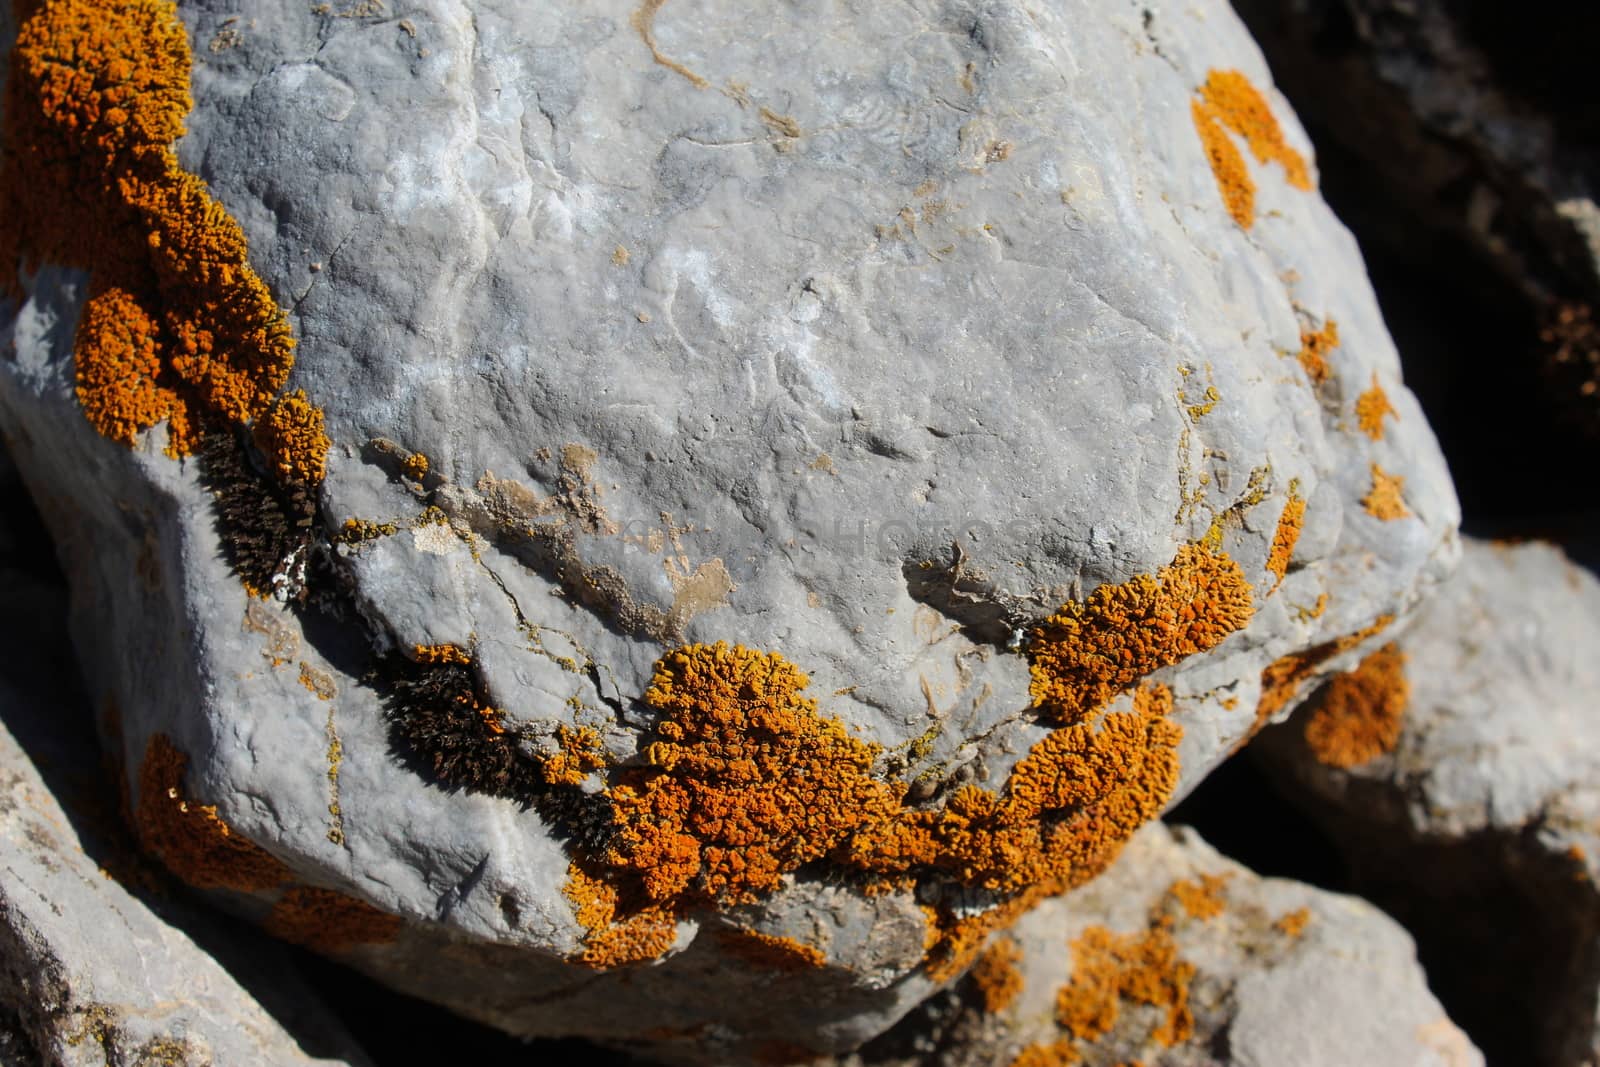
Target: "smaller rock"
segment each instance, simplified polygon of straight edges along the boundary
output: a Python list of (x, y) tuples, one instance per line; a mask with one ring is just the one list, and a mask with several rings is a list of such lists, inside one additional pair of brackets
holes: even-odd
[[(161, 899), (160, 877), (114, 843), (119, 834), (113, 793), (102, 776), (87, 711), (75, 689), (63, 618), (65, 592), (18, 571), (8, 550), (0, 557), (0, 590), (9, 608), (0, 633), (8, 657), (0, 683), (0, 941), (0, 1063), (42, 1063), (66, 1067), (137, 1064), (207, 1067), (241, 1064), (362, 1066), (368, 1062), (292, 971), (274, 945), (237, 923), (200, 914), (180, 901)], [(158, 900), (159, 912), (126, 888), (106, 868), (133, 879), (145, 878)], [(247, 981), (296, 1027), (293, 1035), (240, 982)], [(235, 971), (226, 970), (212, 952), (222, 952)], [(310, 1056), (304, 1046), (313, 1046), (334, 1058)]]
[(1023, 1067), (1136, 1062), (1174, 1067), (1225, 1064), (1239, 1065), (1468, 1067), (1485, 1061), (1429, 992), (1410, 939), (1398, 925), (1367, 902), (1284, 880), (1262, 878), (1211, 849), (1191, 830), (1158, 824), (1140, 831), (1111, 870), (1082, 889), (1042, 904), (994, 941), (961, 986), (926, 1005), (895, 1030), (843, 1064), (866, 1067), (933, 1062), (961, 1067)]
[(1289, 721), (1264, 733), (1252, 749), (1282, 787), (1325, 828), (1346, 854), (1356, 888), (1402, 920), (1416, 936), (1439, 994), (1500, 1062), (1551, 1065), (1593, 1064), (1600, 1056), (1600, 788), (1600, 654), (1600, 582), (1549, 544), (1503, 545), (1468, 541), (1461, 567), (1394, 644), (1369, 656), (1356, 670), (1328, 682)]

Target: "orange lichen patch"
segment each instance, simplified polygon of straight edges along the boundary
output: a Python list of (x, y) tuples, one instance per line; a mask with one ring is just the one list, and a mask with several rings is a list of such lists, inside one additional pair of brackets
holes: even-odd
[(1363, 629), (1303, 651), (1282, 657), (1267, 666), (1261, 674), (1261, 694), (1256, 713), (1256, 721), (1246, 741), (1293, 701), (1306, 681), (1330, 658), (1349, 650), (1386, 629), (1394, 620), (1393, 615), (1383, 615)]
[(1180, 880), (1170, 887), (1168, 892), (1188, 917), (1207, 920), (1222, 914), (1226, 905), (1221, 890), (1228, 880), (1228, 874), (1216, 875), (1202, 875), (1196, 880)]
[(323, 888), (295, 887), (287, 890), (274, 905), (264, 924), (266, 931), (277, 938), (326, 953), (340, 953), (360, 945), (391, 943), (403, 926), (401, 918), (348, 895)]
[(76, 390), (80, 405), (92, 427), (104, 436), (132, 447), (139, 433), (182, 410), (182, 403), (170, 387), (163, 384), (158, 324), (131, 292), (112, 287), (92, 293), (82, 311), (76, 337)]
[(1255, 188), (1242, 154), (1230, 138), (1212, 109), (1200, 99), (1191, 101), (1191, 112), (1193, 121), (1227, 210), (1240, 227), (1247, 229), (1253, 225)]
[(1279, 519), (1265, 568), (1275, 576), (1274, 591), (1283, 580), (1287, 572), (1294, 550), (1302, 531), (1307, 502), (1298, 496), (1292, 486), (1290, 496)]
[[(78, 394), (95, 429), (124, 443), (165, 417), (170, 455), (190, 454), (211, 419), (247, 425), (268, 414), (293, 365), (293, 341), (285, 316), (248, 263), (244, 233), (197, 177), (182, 170), (172, 147), (193, 104), (189, 89), (191, 58), (186, 32), (171, 0), (54, 0), (17, 7), (19, 23), (5, 96), (3, 138), (7, 149), (0, 172), (0, 289), (19, 294), (18, 266), (48, 262), (94, 271), (90, 300), (77, 340)], [(320, 471), (326, 441), (302, 396), (284, 415), (294, 433), (280, 435), (273, 465), (302, 475)]]
[(1321, 386), (1329, 380), (1332, 372), (1327, 360), (1328, 354), (1340, 345), (1340, 340), (1337, 323), (1334, 319), (1328, 318), (1320, 330), (1301, 332), (1301, 346), (1296, 358), (1314, 385)]
[(217, 813), (216, 807), (189, 802), (182, 789), (188, 759), (165, 734), (151, 735), (141, 764), (135, 825), (141, 843), (183, 881), (199, 889), (224, 888), (248, 892), (276, 887), (292, 878), (287, 867), (265, 850), (232, 829)]
[(452, 644), (418, 645), (413, 646), (414, 657), (417, 662), (425, 664), (450, 664), (469, 665), (472, 661), (471, 656), (459, 646)]
[(1408, 517), (1410, 513), (1403, 500), (1404, 476), (1388, 474), (1377, 463), (1371, 464), (1372, 488), (1361, 502), (1365, 511), (1370, 515), (1383, 521), (1393, 521)]
[(717, 936), (723, 949), (730, 955), (759, 969), (783, 972), (796, 972), (816, 969), (826, 965), (827, 957), (820, 949), (787, 937), (748, 930), (722, 929)]
[(1229, 131), (1243, 138), (1258, 164), (1277, 163), (1283, 167), (1288, 181), (1294, 188), (1310, 191), (1312, 185), (1305, 159), (1284, 140), (1281, 128), (1262, 95), (1241, 72), (1231, 70), (1212, 70), (1191, 106), (1192, 117), (1228, 212), (1243, 229), (1253, 225), (1255, 188), (1239, 151), (1224, 131)]
[(1306, 722), (1304, 734), (1309, 751), (1323, 765), (1348, 769), (1393, 751), (1400, 738), (1404, 711), (1411, 691), (1403, 669), (1406, 657), (1392, 642), (1367, 656), (1355, 669), (1332, 678), (1321, 692), (1317, 707)]
[(1057, 994), (1056, 1021), (1067, 1033), (1080, 1042), (1092, 1042), (1108, 1034), (1117, 1022), (1124, 1002), (1164, 1009), (1165, 1017), (1149, 1035), (1149, 1039), (1166, 1048), (1185, 1040), (1193, 1034), (1193, 1019), (1188, 1003), (1189, 984), (1195, 973), (1193, 965), (1179, 958), (1169, 919), (1158, 919), (1145, 931), (1121, 936), (1099, 926), (1090, 926), (1070, 944), (1073, 962), (1072, 979)]
[(1151, 575), (1139, 575), (1123, 583), (1100, 585), (1085, 602), (1071, 601), (1034, 630), (1027, 650), (1032, 678), (1030, 691), (1036, 705), (1057, 722), (1070, 725), (1081, 722), (1150, 673), (1212, 648), (1248, 623), (1253, 613), (1250, 587), (1238, 565), (1226, 555), (1197, 545), (1184, 545), (1171, 563)]
[(427, 456), (420, 452), (414, 452), (405, 458), (401, 465), (403, 473), (413, 480), (420, 481), (426, 476), (430, 469), (430, 462)]
[(613, 867), (636, 873), (648, 898), (661, 903), (746, 903), (776, 889), (785, 873), (822, 857), (870, 820), (891, 821), (902, 790), (868, 776), (877, 748), (854, 738), (838, 720), (819, 717), (815, 701), (802, 695), (808, 677), (780, 656), (721, 643), (681, 647), (659, 660), (644, 702), (664, 715), (656, 730), (661, 739), (645, 749), (646, 764), (609, 790), (616, 833), (608, 860)]
[(558, 752), (543, 759), (540, 773), (547, 784), (554, 785), (581, 786), (590, 773), (604, 769), (606, 765), (605, 750), (599, 732), (591, 727), (573, 728), (563, 725), (557, 728)]
[(1286, 913), (1273, 922), (1273, 928), (1284, 936), (1293, 939), (1297, 939), (1302, 936), (1311, 919), (1311, 910), (1307, 907), (1302, 907), (1294, 911)]
[(583, 952), (577, 961), (600, 970), (658, 959), (674, 946), (677, 935), (677, 919), (670, 910), (650, 902), (635, 903), (632, 907), (622, 907), (620, 890), (610, 880), (592, 873), (582, 863), (574, 862), (569, 867), (563, 894), (575, 905), (577, 922), (587, 931)]
[(1022, 957), (1021, 947), (1011, 937), (1002, 937), (995, 940), (978, 958), (969, 974), (985, 1011), (991, 1014), (1002, 1012), (1013, 1003), (1024, 987), (1024, 979), (1017, 966)]
[(1309, 192), (1313, 187), (1304, 158), (1284, 140), (1281, 128), (1262, 95), (1241, 72), (1234, 70), (1211, 70), (1201, 91), (1201, 99), (1216, 119), (1233, 132), (1243, 137), (1258, 164), (1277, 163), (1283, 167), (1288, 181), (1295, 188)]
[(1373, 441), (1381, 440), (1384, 432), (1383, 422), (1384, 416), (1399, 417), (1379, 382), (1375, 371), (1371, 380), (1371, 386), (1359, 395), (1355, 407), (1355, 411), (1360, 429)]
[(325, 434), (323, 411), (308, 401), (302, 389), (281, 396), (256, 424), (254, 437), (280, 481), (296, 481), (313, 484), (321, 482), (325, 474), (329, 442)]

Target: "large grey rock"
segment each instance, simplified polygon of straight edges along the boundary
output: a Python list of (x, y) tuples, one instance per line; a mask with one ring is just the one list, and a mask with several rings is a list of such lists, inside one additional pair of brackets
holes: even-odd
[[(75, 636), (97, 700), (117, 698), (130, 768), (161, 733), (189, 758), (183, 791), (307, 882), (406, 918), (404, 927), (340, 955), (383, 979), (520, 1034), (588, 1034), (699, 1058), (742, 1057), (769, 1040), (843, 1050), (882, 1030), (931, 990), (918, 898), (807, 875), (747, 916), (684, 916), (674, 954), (656, 967), (597, 975), (572, 963), (586, 933), (564, 893), (572, 847), (535, 809), (478, 790), (445, 790), (394, 751), (371, 654), (447, 643), (470, 650), (484, 695), (519, 733), (594, 726), (614, 761), (632, 760), (652, 738), (639, 697), (665, 648), (719, 638), (779, 652), (808, 672), (824, 710), (893, 754), (928, 804), (968, 781), (994, 788), (1043, 736), (1017, 639), (1062, 602), (1168, 565), (1185, 542), (1207, 538), (1240, 564), (1254, 594), (1252, 623), (1210, 652), (1155, 675), (1175, 692), (1184, 793), (1251, 733), (1266, 665), (1407, 611), (1454, 561), (1457, 506), (1441, 457), (1400, 373), (1354, 243), (1319, 198), (1252, 162), (1259, 208), (1246, 231), (1225, 210), (1190, 108), (1210, 70), (1239, 68), (1263, 90), (1271, 83), (1255, 47), (1220, 1), (1164, 11), (1076, 2), (1043, 12), (1013, 2), (754, 8), (716, 3), (422, 3), (265, 7), (238, 21), (226, 3), (181, 3), (196, 48), (195, 109), (178, 152), (245, 227), (255, 264), (289, 314), (300, 344), (293, 382), (325, 410), (333, 449), (319, 499), (322, 542), (355, 525), (312, 579), (344, 606), (324, 616), (252, 599), (230, 575), (197, 465), (164, 458), (158, 433), (131, 451), (96, 437), (73, 408), (71, 351), (84, 277), (46, 266), (0, 322), (0, 421), (56, 535), (74, 590)], [(709, 933), (730, 920), (773, 934), (817, 933), (828, 966), (775, 979), (732, 958)], [(1265, 564), (1290, 499), (1305, 500), (1304, 530), (1282, 583)], [(1318, 384), (1291, 357), (1327, 318), (1342, 338)], [(1393, 407), (1377, 440), (1358, 431), (1356, 397), (1380, 383)], [(1404, 478), (1402, 513), (1365, 508), (1379, 470)], [(1268, 94), (1292, 146), (1309, 151), (1286, 106)], [(224, 893), (232, 907), (260, 915), (261, 897)], [(778, 980), (786, 1011), (750, 991)]]
[(1346, 850), (1359, 889), (1405, 920), (1417, 935), (1439, 988), (1460, 1017), (1481, 1028), (1485, 1048), (1511, 1062), (1573, 1065), (1594, 1063), (1600, 1055), (1600, 825), (1600, 719), (1600, 581), (1545, 544), (1503, 545), (1468, 541), (1461, 567), (1396, 642), (1404, 661), (1398, 726), (1386, 753), (1369, 746), (1361, 754), (1317, 742), (1336, 720), (1369, 712), (1374, 700), (1341, 698), (1334, 681), (1286, 724), (1262, 735), (1258, 751), (1265, 763)]
[(1155, 824), (1138, 833), (1110, 871), (1082, 889), (1044, 903), (1021, 920), (962, 987), (928, 1007), (879, 1042), (843, 1063), (876, 1067), (933, 1062), (959, 1067), (1138, 1062), (1173, 1067), (1345, 1067), (1352, 1064), (1420, 1067), (1469, 1067), (1485, 1060), (1430, 993), (1410, 939), (1398, 924), (1367, 902), (1284, 880), (1263, 878), (1219, 855), (1190, 830)]

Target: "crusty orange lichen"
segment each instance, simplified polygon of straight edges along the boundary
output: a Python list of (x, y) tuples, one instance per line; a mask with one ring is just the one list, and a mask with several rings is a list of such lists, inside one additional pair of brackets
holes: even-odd
[(1248, 623), (1253, 613), (1250, 587), (1238, 565), (1225, 554), (1186, 544), (1155, 576), (1139, 575), (1123, 583), (1102, 585), (1084, 601), (1069, 602), (1034, 630), (1028, 649), (1034, 703), (1055, 721), (1066, 724), (1079, 723), (1151, 672), (1210, 649)]
[(1359, 427), (1372, 441), (1379, 441), (1384, 434), (1383, 420), (1385, 416), (1398, 418), (1398, 414), (1378, 381), (1377, 373), (1373, 372), (1370, 387), (1359, 395), (1356, 402), (1355, 411)]
[(1202, 874), (1196, 880), (1180, 880), (1169, 887), (1168, 894), (1189, 917), (1204, 920), (1210, 919), (1222, 914), (1225, 909), (1225, 901), (1221, 892), (1229, 877), (1225, 874), (1215, 875)]
[(257, 445), (267, 457), (269, 465), (281, 482), (297, 481), (312, 484), (321, 482), (325, 474), (329, 443), (324, 430), (323, 411), (309, 402), (302, 389), (280, 396), (256, 424), (254, 435)]
[[(285, 316), (248, 263), (244, 233), (197, 177), (183, 171), (172, 147), (193, 104), (189, 89), (191, 58), (186, 32), (171, 0), (56, 0), (17, 7), (19, 22), (5, 98), (0, 190), (0, 289), (19, 294), (18, 266), (49, 262), (93, 271), (91, 294), (77, 336), (78, 393), (92, 426), (123, 444), (164, 418), (168, 421), (168, 453), (192, 453), (208, 421), (250, 424), (268, 413), (291, 371), (294, 343)], [(318, 420), (291, 404), (297, 432), (281, 441), (300, 450), (270, 456), (274, 464), (303, 474), (320, 470), (325, 445)]]
[(542, 759), (540, 774), (548, 785), (581, 786), (591, 772), (603, 770), (607, 764), (604, 746), (599, 732), (591, 727), (574, 728), (562, 725), (557, 728), (557, 752)]
[(847, 870), (878, 884), (935, 879), (993, 892), (997, 906), (974, 914), (935, 909), (928, 967), (936, 981), (956, 976), (990, 937), (1038, 899), (1082, 883), (1105, 869), (1137, 827), (1160, 813), (1177, 784), (1180, 728), (1170, 720), (1172, 693), (1162, 686), (1136, 692), (1132, 709), (1057, 730), (1045, 737), (1015, 766), (1001, 794), (970, 786), (956, 790), (938, 810), (914, 809), (905, 803), (906, 784), (877, 781), (868, 773), (877, 749), (852, 737), (839, 721), (818, 715), (815, 702), (802, 694), (807, 678), (780, 656), (723, 644), (676, 649), (661, 659), (645, 701), (665, 714), (643, 763), (608, 790), (612, 817), (609, 848), (569, 872), (568, 896), (580, 905), (580, 922), (590, 931), (585, 958), (599, 967), (635, 961), (634, 952), (670, 948), (669, 923), (693, 908), (750, 902), (778, 887), (785, 875), (812, 861)]
[(1332, 678), (1318, 695), (1316, 707), (1306, 721), (1304, 736), (1310, 753), (1323, 765), (1348, 769), (1393, 751), (1400, 738), (1403, 716), (1409, 696), (1409, 685), (1403, 669), (1406, 656), (1391, 642), (1366, 657), (1355, 669)]
[(1365, 511), (1370, 515), (1382, 521), (1393, 521), (1406, 518), (1410, 515), (1403, 498), (1404, 476), (1390, 474), (1377, 464), (1371, 463), (1372, 488), (1361, 502)]
[(1266, 569), (1275, 576), (1273, 591), (1277, 589), (1286, 575), (1294, 550), (1302, 531), (1307, 502), (1298, 496), (1295, 487), (1291, 484), (1290, 494), (1278, 521), (1266, 565)]
[(718, 941), (727, 954), (758, 969), (781, 972), (797, 972), (815, 969), (826, 965), (827, 957), (820, 949), (788, 937), (744, 929), (723, 929), (718, 932)]
[(839, 720), (819, 717), (815, 700), (802, 695), (807, 676), (780, 656), (722, 643), (681, 647), (661, 658), (643, 700), (663, 715), (656, 729), (661, 739), (645, 749), (645, 766), (629, 773), (609, 791), (616, 831), (608, 859), (612, 866), (637, 873), (647, 897), (662, 904), (696, 900), (728, 904), (751, 902), (777, 887), (784, 874), (825, 855), (867, 821), (892, 819), (899, 790), (868, 776), (877, 749), (853, 737)]
[(621, 893), (613, 881), (588, 869), (588, 865), (575, 861), (570, 865), (563, 893), (575, 907), (577, 921), (586, 931), (583, 951), (577, 960), (598, 970), (654, 960), (672, 948), (677, 936), (677, 920), (671, 910), (649, 901), (636, 902), (631, 906), (622, 906)]
[(970, 973), (971, 980), (985, 1011), (990, 1014), (1002, 1012), (1013, 1003), (1024, 987), (1024, 979), (1017, 965), (1022, 959), (1021, 947), (1010, 937), (1003, 936), (998, 938), (979, 956)]
[(1255, 187), (1242, 154), (1228, 135), (1212, 109), (1200, 98), (1191, 101), (1192, 118), (1227, 211), (1240, 227), (1247, 229), (1253, 226)]
[(1116, 934), (1102, 926), (1089, 926), (1071, 945), (1073, 965), (1071, 980), (1057, 995), (1056, 1022), (1079, 1042), (1092, 1042), (1106, 1035), (1117, 1023), (1123, 1002), (1151, 1006), (1165, 1011), (1165, 1017), (1150, 1034), (1150, 1040), (1169, 1048), (1193, 1035), (1193, 1019), (1188, 1003), (1189, 985), (1195, 973), (1193, 965), (1179, 958), (1169, 919), (1157, 919), (1147, 930), (1127, 935)]
[(364, 901), (329, 889), (312, 887), (294, 887), (285, 891), (273, 907), (263, 925), (267, 932), (282, 940), (326, 953), (341, 953), (360, 945), (390, 943), (398, 936), (403, 924), (399, 916), (381, 910)]
[(424, 453), (418, 452), (412, 452), (402, 461), (401, 468), (403, 473), (412, 480), (420, 481), (427, 475), (430, 469), (430, 461)]
[(1263, 669), (1261, 677), (1261, 693), (1256, 712), (1256, 721), (1251, 731), (1241, 743), (1241, 747), (1279, 713), (1296, 699), (1304, 683), (1329, 659), (1353, 648), (1387, 628), (1395, 617), (1387, 614), (1377, 618), (1370, 626), (1300, 652), (1287, 655), (1273, 662)]
[(166, 735), (157, 733), (150, 736), (141, 764), (135, 824), (142, 845), (183, 881), (199, 889), (225, 888), (247, 892), (273, 888), (291, 879), (288, 868), (264, 849), (236, 832), (218, 815), (215, 806), (196, 804), (185, 797), (183, 782), (188, 759)]
[(1285, 141), (1281, 128), (1261, 93), (1237, 70), (1212, 70), (1191, 105), (1192, 117), (1228, 212), (1242, 228), (1253, 225), (1255, 188), (1239, 151), (1225, 133), (1225, 129), (1243, 138), (1258, 164), (1277, 163), (1282, 166), (1289, 184), (1298, 189), (1310, 191), (1312, 185), (1305, 159)]
[(413, 655), (417, 662), (430, 665), (447, 664), (469, 665), (472, 661), (470, 654), (459, 646), (447, 643), (427, 645), (419, 644), (413, 646)]
[(1307, 907), (1302, 907), (1296, 910), (1286, 913), (1273, 922), (1273, 928), (1282, 935), (1291, 939), (1297, 939), (1302, 936), (1311, 919), (1311, 910)]
[(1314, 385), (1321, 386), (1331, 378), (1332, 372), (1327, 359), (1329, 353), (1341, 344), (1337, 322), (1329, 317), (1319, 330), (1301, 330), (1301, 346), (1296, 358)]

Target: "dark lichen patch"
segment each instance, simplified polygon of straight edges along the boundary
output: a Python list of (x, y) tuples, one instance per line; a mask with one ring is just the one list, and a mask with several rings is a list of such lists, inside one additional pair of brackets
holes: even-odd
[(301, 602), (306, 596), (306, 573), (315, 535), (316, 501), (314, 484), (291, 478), (276, 480), (255, 464), (245, 444), (232, 429), (218, 428), (202, 437), (198, 458), (201, 484), (214, 495), (213, 519), (224, 557), (245, 588), (258, 597), (276, 594)]
[(551, 754), (541, 753), (531, 739), (508, 727), (503, 714), (484, 696), (473, 664), (451, 657), (439, 662), (419, 662), (397, 655), (386, 658), (370, 679), (384, 695), (391, 742), (395, 753), (423, 778), (450, 790), (468, 790), (506, 798), (538, 811), (557, 834), (583, 850), (605, 848), (613, 832), (611, 811), (600, 796), (583, 791), (583, 776), (605, 762), (595, 731), (558, 729), (564, 744)]

